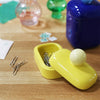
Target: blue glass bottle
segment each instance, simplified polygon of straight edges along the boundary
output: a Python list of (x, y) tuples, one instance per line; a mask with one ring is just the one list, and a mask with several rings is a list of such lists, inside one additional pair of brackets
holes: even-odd
[(94, 47), (99, 45), (100, 43), (100, 3), (95, 0), (93, 0), (90, 2), (89, 3), (85, 2), (87, 0), (72, 0), (68, 3), (67, 8), (67, 23), (66, 25), (67, 29), (66, 34), (67, 38), (73, 47), (76, 48), (86, 49)]

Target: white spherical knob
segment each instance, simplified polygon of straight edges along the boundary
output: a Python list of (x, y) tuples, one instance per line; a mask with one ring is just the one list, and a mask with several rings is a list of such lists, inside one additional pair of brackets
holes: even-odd
[(82, 65), (86, 60), (86, 53), (81, 49), (76, 49), (72, 50), (72, 51), (70, 55), (70, 58), (71, 62), (75, 65)]

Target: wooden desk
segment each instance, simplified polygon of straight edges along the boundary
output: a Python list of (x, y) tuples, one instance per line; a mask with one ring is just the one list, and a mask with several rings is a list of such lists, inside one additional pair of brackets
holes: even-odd
[[(42, 77), (36, 65), (33, 55), (33, 50), (36, 45), (41, 44), (39, 35), (43, 32), (51, 32), (52, 34), (52, 36), (54, 36), (58, 38), (57, 42), (56, 40), (55, 42), (60, 44), (61, 46), (70, 50), (74, 49), (72, 47), (67, 40), (65, 36), (66, 34), (66, 28), (65, 24), (59, 21), (55, 20), (50, 17), (51, 12), (46, 8), (46, 1), (44, 0), (40, 0), (40, 4), (41, 4), (43, 10), (43, 14), (41, 20), (43, 24), (37, 29), (35, 28), (34, 30), (30, 29), (23, 28), (20, 23), (19, 19), (15, 19), (11, 21), (4, 25), (0, 24), (0, 38), (14, 41), (14, 44), (8, 54), (5, 60), (0, 60), (0, 100), (56, 100), (100, 100), (100, 46), (97, 47), (92, 49), (86, 50), (87, 56), (87, 62), (91, 65), (92, 65), (95, 70), (96, 70), (98, 75), (98, 79), (95, 85), (89, 89), (85, 91), (81, 91), (75, 88), (71, 85), (63, 78), (58, 79), (54, 80), (49, 80)], [(13, 76), (12, 73), (13, 69), (9, 66), (9, 64), (14, 56), (19, 56), (18, 62), (23, 61), (21, 60), (26, 60), (29, 62), (28, 63), (21, 67), (19, 71), (16, 76)]]

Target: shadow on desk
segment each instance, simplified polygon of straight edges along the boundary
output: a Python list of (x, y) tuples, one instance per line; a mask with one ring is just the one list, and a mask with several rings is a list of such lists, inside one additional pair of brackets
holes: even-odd
[(63, 78), (56, 79), (56, 81), (59, 81), (57, 82), (62, 81), (64, 82), (63, 86), (65, 87), (63, 88), (67, 90), (65, 91), (70, 91), (68, 90), (73, 91), (86, 93), (90, 93), (95, 92), (100, 89), (100, 78), (99, 76), (96, 82), (93, 86), (86, 90), (80, 90), (75, 87), (66, 80)]

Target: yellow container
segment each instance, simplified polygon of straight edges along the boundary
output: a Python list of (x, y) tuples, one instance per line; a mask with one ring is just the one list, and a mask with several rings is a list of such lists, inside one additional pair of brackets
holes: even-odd
[(85, 63), (79, 66), (79, 65), (77, 66), (72, 64), (72, 62), (70, 60), (70, 53), (72, 53), (68, 50), (66, 49), (63, 49), (59, 50), (52, 55), (49, 60), (50, 63), (53, 68), (59, 73), (74, 86), (79, 89), (84, 90), (88, 89), (89, 88), (95, 83), (97, 79), (97, 75), (96, 72), (89, 64)]
[(57, 72), (56, 71), (56, 70), (51, 67), (53, 66), (50, 66), (50, 67), (45, 64), (43, 59), (44, 55), (44, 53), (48, 53), (48, 55), (52, 54), (61, 49), (63, 48), (58, 44), (56, 43), (44, 43), (46, 44), (41, 44), (35, 47), (34, 50), (34, 57), (37, 65), (43, 77), (47, 78), (48, 79), (54, 79), (59, 78), (62, 76)]

